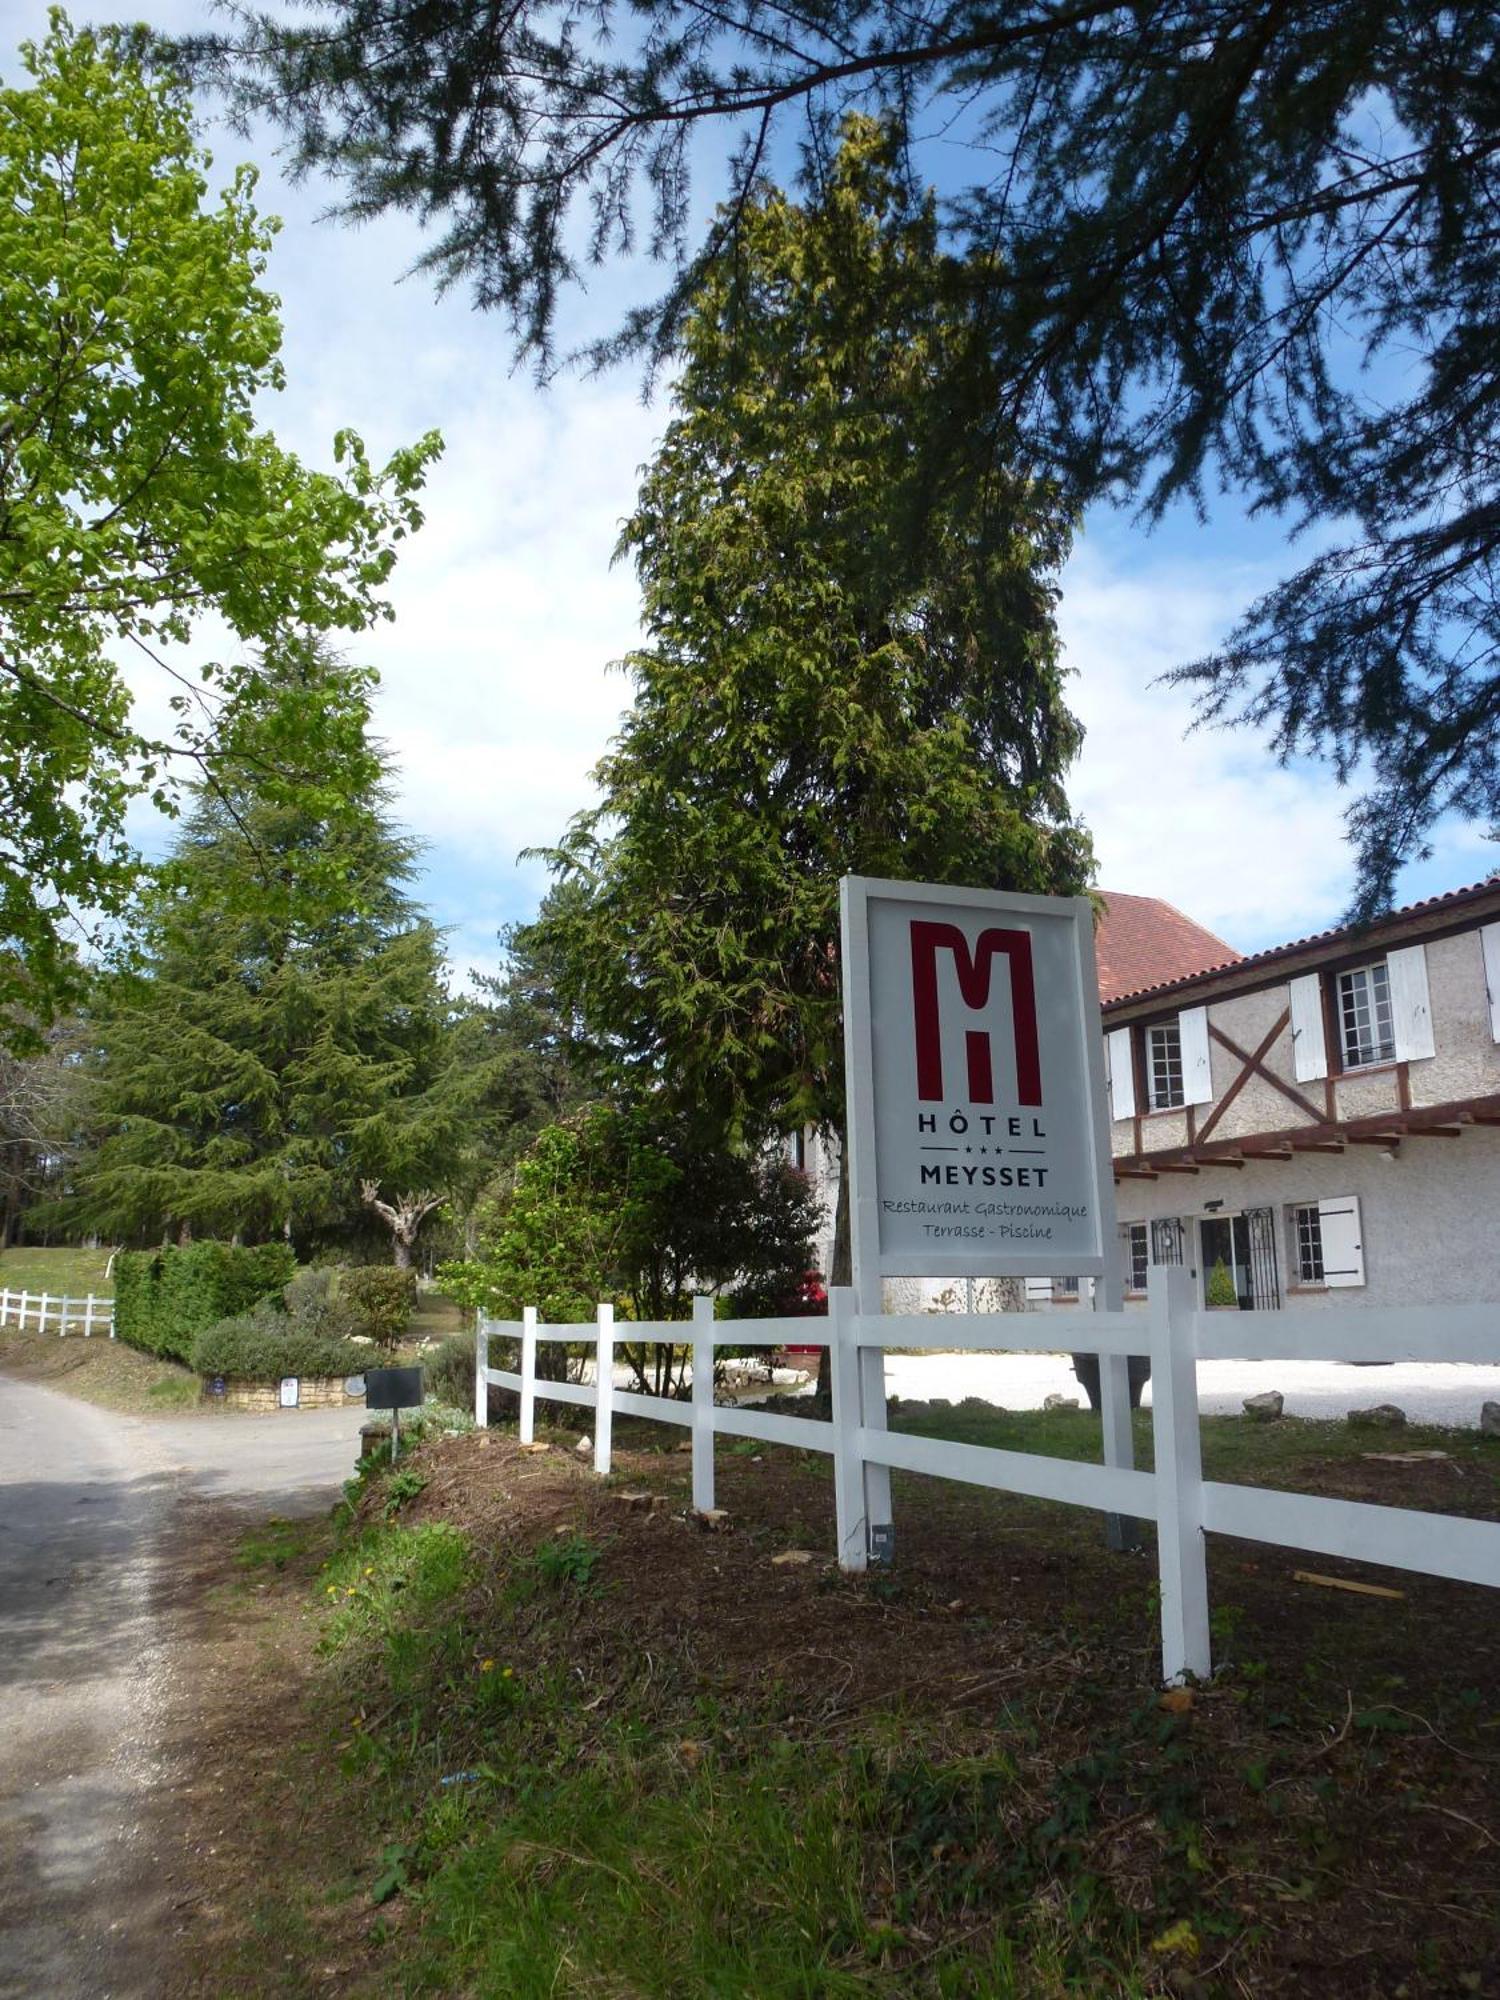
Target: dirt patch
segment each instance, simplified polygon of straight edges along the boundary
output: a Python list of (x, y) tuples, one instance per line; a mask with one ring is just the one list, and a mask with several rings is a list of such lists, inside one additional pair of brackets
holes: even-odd
[(127, 1414), (181, 1414), (199, 1408), (199, 1380), (187, 1370), (144, 1354), (106, 1336), (48, 1336), (0, 1328), (0, 1371), (54, 1388), (104, 1408)]
[[(480, 1557), (471, 1617), (492, 1620), (496, 1655), (566, 1679), (583, 1710), (648, 1713), (667, 1756), (698, 1757), (704, 1700), (720, 1715), (725, 1754), (749, 1755), (765, 1729), (882, 1760), (879, 1842), (891, 1852), (890, 1881), (873, 1870), (869, 1922), (891, 1924), (899, 1872), (915, 1983), (925, 1937), (992, 1920), (1023, 1876), (1036, 1899), (1107, 1896), (1123, 1912), (1192, 1909), (1192, 1949), (1166, 1941), (1142, 1971), (1142, 1991), (1201, 1996), (1500, 1994), (1500, 1640), (1493, 1593), (1217, 1539), (1210, 1546), (1218, 1683), (1160, 1705), (1152, 1556), (1110, 1556), (1095, 1516), (916, 1479), (897, 1480), (898, 1568), (856, 1580), (836, 1570), (828, 1463), (796, 1454), (720, 1452), (717, 1491), (727, 1519), (711, 1533), (690, 1514), (686, 1457), (625, 1449), (602, 1485), (564, 1439), (535, 1453), (494, 1432), (432, 1440), (408, 1462), (426, 1483), (401, 1506), (401, 1521), (459, 1523)], [(290, 1529), (282, 1564), (243, 1569), (225, 1537), (223, 1512), (203, 1512), (175, 1581), (172, 1616), (191, 1697), (174, 1717), (176, 1929), (164, 1994), (357, 1993), (399, 1985), (401, 1926), (420, 1922), (420, 1906), (398, 1897), (376, 1916), (368, 1892), (372, 1853), (397, 1830), (360, 1821), (358, 1794), (343, 1786), (320, 1669), (313, 1574), (324, 1545)], [(1402, 1467), (1342, 1459), (1301, 1467), (1293, 1484), (1406, 1504), (1495, 1512), (1494, 1486), (1437, 1461)], [(506, 1605), (503, 1577), (528, 1551), (557, 1536), (581, 1536), (601, 1551), (592, 1587), (560, 1603)], [(1292, 1580), (1302, 1566), (1400, 1588), (1396, 1600), (1355, 1597)], [(363, 1503), (372, 1522), (388, 1503), (377, 1487)], [(626, 1503), (624, 1491), (658, 1494), (666, 1505)]]

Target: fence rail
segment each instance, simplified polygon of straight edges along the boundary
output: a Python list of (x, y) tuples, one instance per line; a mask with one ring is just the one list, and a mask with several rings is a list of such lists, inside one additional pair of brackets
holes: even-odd
[(87, 1338), (99, 1333), (114, 1338), (112, 1298), (89, 1294), (81, 1298), (0, 1289), (0, 1327), (11, 1326), (43, 1333), (53, 1329), (62, 1337), (72, 1328)]
[[(1219, 1314), (1201, 1311), (1189, 1271), (1157, 1266), (1150, 1272), (1148, 1312), (1053, 1313), (1047, 1321), (1049, 1342), (1101, 1356), (1103, 1465), (889, 1432), (885, 1424), (884, 1353), (890, 1346), (1021, 1352), (1035, 1345), (1036, 1322), (1012, 1313), (967, 1318), (860, 1314), (850, 1289), (833, 1289), (828, 1320), (715, 1321), (711, 1299), (695, 1299), (692, 1322), (624, 1328), (628, 1338), (691, 1342), (691, 1402), (641, 1395), (615, 1387), (613, 1307), (600, 1305), (595, 1322), (565, 1327), (539, 1324), (529, 1308), (520, 1322), (479, 1321), (476, 1349), (476, 1421), (487, 1423), (490, 1385), (519, 1394), (521, 1440), (532, 1442), (537, 1398), (594, 1409), (594, 1468), (610, 1472), (614, 1412), (687, 1427), (692, 1435), (693, 1505), (702, 1513), (714, 1506), (714, 1438), (727, 1435), (822, 1452), (833, 1459), (839, 1562), (854, 1571), (891, 1549), (890, 1470), (921, 1474), (1156, 1522), (1164, 1679), (1203, 1677), (1212, 1671), (1205, 1534), (1211, 1532), (1500, 1588), (1500, 1523), (1203, 1480), (1196, 1365), (1205, 1358), (1500, 1361), (1500, 1305)], [(719, 1349), (782, 1345), (831, 1348), (832, 1420), (804, 1418), (713, 1404), (714, 1358)], [(1154, 1472), (1135, 1470), (1125, 1380), (1127, 1356), (1151, 1357)], [(594, 1345), (596, 1381), (572, 1384), (537, 1378), (538, 1342)], [(491, 1368), (488, 1347), (498, 1337), (519, 1342), (518, 1370)]]

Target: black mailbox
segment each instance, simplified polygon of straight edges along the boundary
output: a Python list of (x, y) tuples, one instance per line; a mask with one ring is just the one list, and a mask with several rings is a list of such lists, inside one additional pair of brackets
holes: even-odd
[(365, 1377), (365, 1403), (369, 1410), (393, 1410), (420, 1407), (424, 1400), (423, 1368), (418, 1367), (367, 1369)]

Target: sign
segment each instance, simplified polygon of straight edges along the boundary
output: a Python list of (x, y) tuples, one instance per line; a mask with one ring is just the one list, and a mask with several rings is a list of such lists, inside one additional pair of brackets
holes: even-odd
[(280, 1379), (279, 1402), (281, 1408), (295, 1408), (299, 1406), (300, 1392), (299, 1378), (291, 1376)]
[(208, 1392), (212, 1397), (220, 1398), (225, 1396), (227, 1387), (226, 1379), (222, 1376), (215, 1376), (208, 1382)]
[(424, 1399), (423, 1369), (419, 1367), (381, 1368), (367, 1370), (365, 1378), (365, 1399), (367, 1408), (381, 1410), (420, 1407)]
[(863, 1286), (883, 1276), (1101, 1275), (1113, 1265), (1115, 1220), (1091, 906), (1087, 898), (1055, 898), (850, 877), (841, 884), (843, 983), (855, 1283)]

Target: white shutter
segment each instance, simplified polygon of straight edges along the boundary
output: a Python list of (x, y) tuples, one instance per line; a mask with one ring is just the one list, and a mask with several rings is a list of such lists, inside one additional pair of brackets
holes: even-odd
[(1178, 1017), (1180, 1050), (1183, 1070), (1184, 1102), (1189, 1105), (1203, 1105), (1213, 1101), (1207, 1014), (1206, 1006), (1182, 1011)]
[(1480, 933), (1484, 974), (1488, 1000), (1492, 1038), (1500, 1043), (1500, 923), (1485, 925)]
[(1114, 1120), (1131, 1119), (1136, 1112), (1131, 1038), (1132, 1032), (1128, 1027), (1112, 1031), (1107, 1035), (1108, 1055), (1111, 1084), (1111, 1109)]
[(1424, 946), (1419, 944), (1390, 952), (1387, 959), (1396, 1058), (1401, 1061), (1433, 1057), (1435, 1050)]
[(1289, 989), (1295, 1078), (1302, 1082), (1323, 1079), (1328, 1075), (1328, 1067), (1320, 975), (1313, 973), (1290, 980)]
[(1360, 1203), (1356, 1195), (1322, 1199), (1318, 1203), (1324, 1279), (1329, 1288), (1363, 1286), (1365, 1282)]
[(1027, 1277), (1024, 1281), (1027, 1306), (1037, 1303), (1050, 1303), (1053, 1289), (1052, 1277)]

